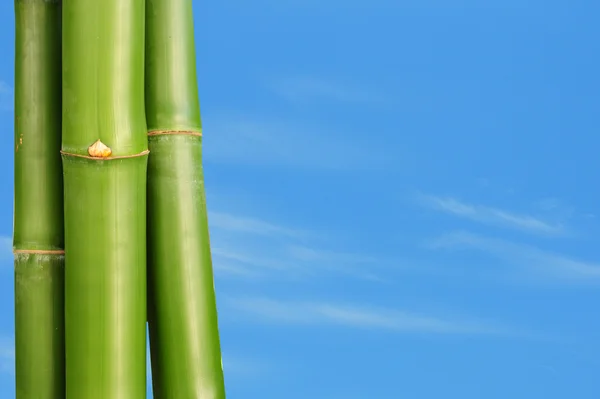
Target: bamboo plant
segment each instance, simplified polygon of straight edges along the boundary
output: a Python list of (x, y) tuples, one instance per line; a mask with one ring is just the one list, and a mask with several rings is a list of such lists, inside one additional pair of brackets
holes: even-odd
[(101, 1), (65, 0), (63, 6), (63, 113), (62, 152), (64, 179), (65, 253), (66, 397), (77, 399), (140, 399), (146, 396), (146, 201), (147, 143), (144, 103), (144, 0), (105, 0)]
[(207, 219), (201, 154), (202, 144), (202, 131), (197, 84), (192, 7), (191, 0), (146, 0), (146, 113), (150, 154), (148, 164), (148, 316), (154, 396), (159, 399), (181, 398), (224, 399), (225, 393)]
[(63, 193), (60, 151), (61, 135), (61, 7), (59, 0), (15, 0), (16, 43), (15, 62), (15, 119), (14, 232), (13, 243), (15, 255), (15, 325), (16, 399), (64, 399), (65, 374), (64, 363), (64, 298), (63, 294), (64, 262), (63, 239)]

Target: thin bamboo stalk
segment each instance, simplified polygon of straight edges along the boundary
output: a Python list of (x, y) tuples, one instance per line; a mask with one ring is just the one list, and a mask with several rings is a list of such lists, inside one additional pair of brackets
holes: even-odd
[(225, 399), (225, 392), (209, 239), (202, 166), (202, 132), (197, 85), (192, 7), (191, 0), (148, 0), (146, 14), (146, 114), (149, 132), (148, 199), (148, 279), (149, 301), (148, 315), (154, 396), (159, 399), (178, 398)]
[(61, 6), (59, 0), (15, 0), (16, 30), (15, 77), (15, 151), (14, 199), (15, 313), (16, 399), (64, 399), (64, 304), (63, 283), (64, 273), (62, 168), (60, 156), (61, 124)]
[(63, 153), (65, 220), (65, 265), (66, 398), (81, 399), (137, 399), (146, 397), (145, 361), (146, 357), (146, 196), (147, 142), (144, 109), (144, 0), (65, 0), (63, 7)]

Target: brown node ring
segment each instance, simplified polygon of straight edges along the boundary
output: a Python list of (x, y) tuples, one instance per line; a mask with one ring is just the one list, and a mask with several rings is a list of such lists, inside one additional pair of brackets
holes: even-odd
[(145, 150), (137, 154), (117, 156), (110, 156), (105, 158), (89, 156), (80, 154), (76, 154), (67, 152), (61, 150), (60, 153), (63, 155), (80, 158), (94, 160), (111, 160), (124, 159), (140, 157), (149, 154), (150, 150)]
[(60, 153), (64, 155), (81, 158), (95, 160), (106, 160), (123, 159), (139, 157), (149, 154), (149, 150), (143, 151), (137, 154), (117, 156), (111, 156), (112, 150), (98, 139), (98, 140), (88, 147), (88, 154), (90, 155), (85, 155), (66, 152), (61, 150)]
[(13, 254), (31, 254), (50, 255), (64, 255), (66, 251), (62, 250), (35, 250), (19, 249), (15, 249), (14, 251), (13, 249)]
[(188, 135), (202, 137), (202, 132), (194, 131), (190, 131), (168, 130), (153, 130), (155, 131), (150, 131), (148, 132), (148, 136), (169, 135)]

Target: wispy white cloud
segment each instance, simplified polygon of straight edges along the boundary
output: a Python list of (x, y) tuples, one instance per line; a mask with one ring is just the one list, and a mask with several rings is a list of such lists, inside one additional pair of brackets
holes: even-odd
[(546, 197), (533, 202), (533, 206), (538, 212), (541, 215), (547, 220), (552, 219), (552, 220), (577, 222), (588, 219), (589, 212), (578, 210), (573, 206), (558, 198), (554, 197)]
[(358, 254), (325, 250), (320, 250), (309, 247), (297, 245), (291, 245), (287, 247), (287, 249), (290, 255), (299, 260), (309, 262), (313, 261), (328, 262), (339, 262), (355, 264), (358, 263), (372, 263), (377, 261), (377, 259), (371, 256), (366, 256)]
[(553, 211), (561, 207), (562, 205), (561, 201), (557, 198), (553, 197), (547, 197), (539, 200), (535, 202), (536, 207), (537, 207), (543, 211)]
[(281, 279), (290, 279), (295, 280), (327, 275), (345, 276), (362, 280), (379, 281), (384, 281), (377, 273), (376, 262), (367, 257), (328, 250), (321, 255), (319, 250), (304, 247), (298, 252), (298, 247), (291, 251), (284, 245), (278, 245), (271, 242), (263, 242), (253, 249), (245, 248), (243, 243), (230, 240), (223, 242), (217, 239), (212, 250), (214, 267), (218, 273), (231, 277)]
[(15, 359), (14, 339), (3, 335), (0, 339), (0, 372), (5, 373), (10, 375), (14, 375)]
[(246, 217), (223, 212), (210, 214), (212, 252), (215, 271), (222, 276), (241, 278), (251, 278), (302, 279), (329, 274), (338, 275), (373, 281), (382, 281), (376, 274), (378, 259), (364, 254), (339, 251), (321, 247), (324, 244), (314, 245), (306, 244), (316, 237), (321, 241), (321, 234), (284, 226), (253, 217)]
[(466, 203), (451, 197), (442, 197), (422, 194), (417, 196), (418, 202), (423, 206), (458, 217), (471, 220), (476, 222), (519, 230), (537, 234), (552, 235), (564, 234), (565, 230), (562, 225), (554, 224), (530, 215), (514, 213), (506, 210), (480, 205)]
[(251, 321), (282, 325), (298, 325), (318, 327), (335, 326), (348, 328), (387, 331), (398, 333), (411, 333), (486, 335), (523, 336), (532, 336), (527, 332), (488, 321), (425, 315), (396, 309), (376, 308), (321, 302), (293, 302), (281, 301), (268, 298), (255, 298), (225, 298), (225, 304), (238, 313), (235, 319), (239, 320), (244, 314)]
[(8, 83), (4, 81), (0, 81), (0, 111), (10, 111), (14, 109), (13, 87), (8, 84)]
[(372, 91), (364, 88), (360, 88), (348, 83), (344, 84), (333, 80), (328, 80), (307, 76), (296, 76), (273, 80), (269, 85), (274, 92), (287, 100), (296, 102), (303, 101), (328, 101), (354, 103), (379, 103), (384, 99)]
[(0, 236), (0, 260), (12, 259), (13, 255), (13, 241), (12, 237), (6, 236)]
[(242, 233), (246, 233), (269, 236), (275, 235), (279, 236), (298, 237), (307, 236), (308, 232), (292, 229), (277, 225), (260, 219), (242, 216), (224, 212), (209, 212), (209, 223), (212, 228), (220, 229)]
[(223, 368), (224, 372), (227, 377), (233, 376), (238, 377), (257, 377), (263, 375), (272, 374), (273, 370), (264, 358), (256, 359), (258, 358), (249, 358), (241, 356), (233, 356), (228, 353), (223, 353)]
[(600, 283), (600, 263), (586, 261), (543, 250), (533, 246), (483, 236), (462, 231), (458, 231), (441, 236), (429, 243), (430, 248), (435, 249), (466, 250), (473, 250), (482, 252), (504, 261), (512, 265), (520, 267), (522, 271), (533, 272), (540, 277), (551, 277), (564, 282), (583, 282)]
[(218, 267), (220, 262), (224, 260), (226, 265), (235, 265), (248, 273), (277, 272), (293, 272), (294, 267), (289, 264), (289, 260), (278, 258), (269, 257), (262, 256), (253, 252), (239, 252), (234, 248), (227, 246), (223, 247), (219, 246), (214, 246), (212, 252)]
[(357, 253), (343, 252), (298, 245), (289, 245), (286, 249), (287, 255), (297, 263), (304, 272), (312, 274), (326, 272), (350, 276), (364, 280), (384, 282), (387, 281), (377, 274), (382, 268), (383, 261), (376, 257)]
[(295, 169), (342, 172), (364, 170), (382, 170), (398, 164), (387, 152), (375, 147), (366, 140), (347, 140), (345, 132), (336, 132), (332, 129), (307, 125), (303, 122), (287, 121), (288, 122), (275, 121), (270, 118), (266, 120), (236, 115), (209, 116), (206, 119), (204, 129), (207, 133), (205, 138), (206, 148), (205, 159), (208, 163), (233, 164), (260, 167), (271, 167), (275, 166)]

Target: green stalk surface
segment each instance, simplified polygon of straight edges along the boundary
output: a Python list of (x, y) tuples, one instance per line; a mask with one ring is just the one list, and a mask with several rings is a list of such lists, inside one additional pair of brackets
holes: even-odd
[[(65, 217), (65, 251), (66, 397), (72, 399), (137, 399), (146, 397), (146, 202), (147, 142), (144, 103), (144, 0), (65, 0), (63, 7), (63, 154)], [(113, 151), (109, 158), (88, 158), (88, 147), (99, 139)]]
[(190, 0), (147, 0), (146, 16), (146, 114), (149, 132), (148, 197), (148, 279), (149, 301), (148, 316), (154, 396), (159, 399), (225, 399), (225, 393), (206, 209), (202, 160), (201, 121), (197, 85), (192, 5)]
[(61, 8), (59, 0), (15, 0), (16, 43), (15, 62), (15, 120), (14, 231), (13, 245), (15, 252), (15, 320), (16, 399), (64, 399), (65, 376), (64, 359), (64, 314), (63, 193), (60, 151), (61, 129)]

